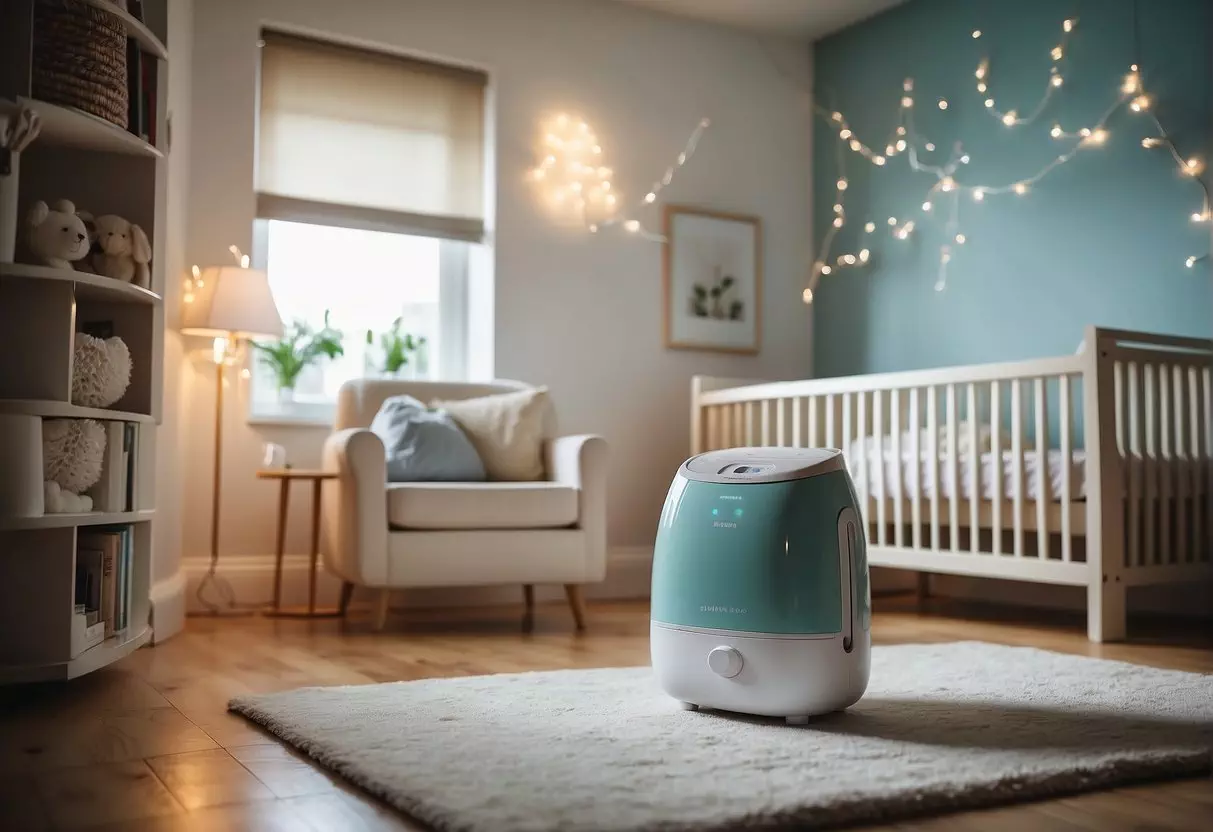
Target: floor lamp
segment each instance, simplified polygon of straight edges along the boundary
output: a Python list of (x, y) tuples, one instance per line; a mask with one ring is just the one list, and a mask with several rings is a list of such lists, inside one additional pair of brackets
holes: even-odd
[(208, 586), (214, 586), (229, 609), (235, 607), (235, 599), (230, 587), (218, 578), (220, 508), (224, 371), (226, 366), (239, 360), (248, 339), (256, 337), (282, 337), (283, 325), (264, 271), (243, 266), (210, 267), (197, 274), (183, 300), (180, 332), (184, 335), (213, 337), (212, 355), (215, 366), (215, 424), (210, 566), (197, 591), (199, 601), (216, 613), (221, 606), (205, 599), (204, 595)]

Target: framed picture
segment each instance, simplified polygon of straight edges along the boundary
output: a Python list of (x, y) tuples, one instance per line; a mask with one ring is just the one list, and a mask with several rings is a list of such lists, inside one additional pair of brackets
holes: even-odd
[(696, 209), (684, 206), (666, 205), (664, 216), (664, 335), (666, 348), (695, 349), (747, 354), (758, 354), (761, 341), (762, 276), (761, 271), (761, 224), (759, 218)]

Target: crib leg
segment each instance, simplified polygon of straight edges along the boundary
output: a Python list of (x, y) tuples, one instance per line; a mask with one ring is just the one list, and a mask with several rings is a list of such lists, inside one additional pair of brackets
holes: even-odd
[(1088, 586), (1088, 639), (1095, 642), (1125, 641), (1127, 628), (1126, 619), (1126, 588), (1117, 576), (1105, 576), (1101, 583)]
[(919, 572), (917, 575), (916, 598), (917, 602), (921, 603), (930, 597), (931, 593), (931, 574), (927, 572)]

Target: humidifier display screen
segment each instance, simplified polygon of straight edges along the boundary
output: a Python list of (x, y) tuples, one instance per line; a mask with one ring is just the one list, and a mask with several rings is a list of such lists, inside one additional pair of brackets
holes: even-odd
[(710, 519), (714, 528), (737, 528), (738, 523), (743, 519), (745, 512), (742, 502), (743, 498), (735, 495), (723, 495), (718, 499), (718, 504), (712, 507)]

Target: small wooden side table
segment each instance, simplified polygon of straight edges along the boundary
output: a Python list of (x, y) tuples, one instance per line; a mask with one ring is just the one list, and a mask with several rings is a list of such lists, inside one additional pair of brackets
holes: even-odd
[[(337, 473), (322, 470), (285, 468), (258, 470), (257, 479), (280, 481), (276, 558), (273, 599), (272, 606), (263, 613), (271, 617), (320, 618), (340, 617), (341, 611), (337, 608), (316, 609), (317, 572), (318, 568), (322, 483), (326, 480), (336, 479)], [(281, 606), (281, 588), (290, 487), (294, 480), (311, 481), (313, 487), (309, 590), (309, 599), (306, 608)]]

